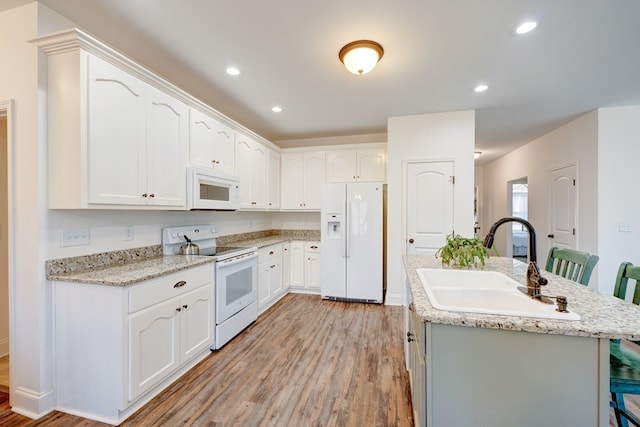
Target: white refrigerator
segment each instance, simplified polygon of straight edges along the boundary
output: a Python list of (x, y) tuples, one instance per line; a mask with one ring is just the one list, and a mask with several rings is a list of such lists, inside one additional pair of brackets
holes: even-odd
[(324, 184), (322, 188), (321, 231), (321, 298), (363, 302), (383, 303), (383, 289), (384, 269), (383, 265), (384, 185), (380, 183), (351, 183), (347, 184)]

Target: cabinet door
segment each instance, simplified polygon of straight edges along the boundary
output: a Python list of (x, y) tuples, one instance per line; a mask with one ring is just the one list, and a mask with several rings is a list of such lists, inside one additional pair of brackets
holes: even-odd
[(372, 148), (370, 149), (361, 149), (357, 151), (357, 161), (356, 176), (358, 181), (365, 182), (384, 182), (386, 178), (386, 153), (384, 148)]
[(240, 179), (240, 208), (253, 208), (252, 199), (252, 183), (253, 185), (251, 167), (253, 159), (253, 146), (250, 140), (243, 135), (237, 133), (235, 145), (236, 173)]
[(268, 183), (267, 196), (267, 209), (280, 209), (280, 153), (273, 150), (268, 150), (267, 179)]
[(266, 307), (271, 297), (270, 291), (271, 267), (269, 260), (265, 260), (267, 261), (260, 262), (258, 266), (258, 305), (259, 311)]
[(304, 287), (305, 281), (305, 263), (304, 242), (300, 241), (292, 241), (290, 247), (290, 286), (295, 287)]
[(179, 316), (180, 312), (176, 310), (180, 307), (178, 298), (174, 298), (131, 315), (129, 319), (129, 377), (129, 400), (131, 401), (162, 380), (180, 365)]
[(303, 205), (304, 181), (303, 183), (304, 172), (304, 162), (302, 153), (287, 153), (281, 155), (281, 205), (282, 209), (302, 209)]
[(180, 330), (181, 362), (183, 363), (195, 356), (203, 350), (210, 347), (213, 343), (214, 318), (213, 299), (214, 292), (213, 285), (206, 285), (184, 295), (180, 298)]
[(304, 267), (305, 283), (305, 287), (310, 288), (320, 288), (320, 261), (321, 257), (320, 246), (320, 242), (305, 242), (305, 263)]
[(150, 204), (167, 206), (182, 207), (186, 206), (186, 157), (187, 143), (188, 109), (185, 104), (166, 94), (152, 87), (147, 88), (147, 141), (146, 146), (147, 168), (147, 183), (145, 193)]
[(264, 209), (266, 206), (266, 175), (267, 155), (266, 148), (261, 144), (254, 142), (252, 147), (251, 168), (251, 190), (252, 208), (260, 208)]
[(291, 281), (291, 247), (290, 243), (284, 243), (282, 253), (282, 274), (283, 292), (287, 292), (289, 290)]
[(138, 79), (97, 57), (88, 56), (89, 87), (88, 102), (88, 158), (89, 194), (87, 202), (97, 204), (121, 204), (128, 205), (145, 203), (142, 195), (146, 190), (146, 141), (145, 110), (146, 84)]
[(357, 173), (356, 169), (357, 159), (356, 150), (336, 150), (327, 152), (326, 157), (326, 178), (327, 182), (332, 183), (355, 182), (357, 179)]
[(214, 120), (213, 143), (213, 163), (215, 168), (228, 173), (233, 174), (235, 169), (235, 141), (234, 137), (235, 133), (232, 129), (225, 125)]
[(197, 110), (192, 108), (189, 112), (189, 164), (195, 166), (211, 168), (215, 166), (213, 150), (214, 150), (214, 143), (215, 121), (210, 117)]
[(269, 282), (270, 292), (271, 297), (273, 298), (277, 297), (283, 293), (283, 283), (282, 276), (283, 272), (282, 265), (282, 259), (275, 258), (271, 260), (269, 267), (270, 269), (270, 278)]
[(313, 210), (321, 210), (321, 192), (322, 186), (325, 182), (325, 152), (304, 153), (304, 209)]

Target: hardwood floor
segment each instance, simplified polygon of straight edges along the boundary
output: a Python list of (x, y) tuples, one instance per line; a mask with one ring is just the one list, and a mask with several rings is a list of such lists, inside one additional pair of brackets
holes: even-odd
[[(413, 422), (407, 374), (404, 368), (403, 343), (403, 312), (401, 307), (323, 301), (316, 295), (289, 294), (262, 316), (249, 328), (222, 349), (208, 357), (124, 422), (123, 426), (197, 425), (219, 426), (411, 426)], [(0, 424), (4, 426), (104, 426), (104, 424), (57, 412), (35, 421), (11, 412), (6, 404), (0, 406)]]
[[(124, 422), (123, 426), (342, 426), (413, 426), (407, 375), (404, 369), (402, 307), (396, 307), (322, 301), (318, 296), (290, 294), (278, 303), (249, 328), (218, 352), (212, 354)], [(58, 412), (54, 412), (36, 421), (11, 412), (4, 395), (0, 392), (0, 426), (99, 427), (105, 424)], [(625, 396), (627, 407), (633, 413), (640, 414), (640, 396)], [(610, 427), (617, 427), (611, 414)]]

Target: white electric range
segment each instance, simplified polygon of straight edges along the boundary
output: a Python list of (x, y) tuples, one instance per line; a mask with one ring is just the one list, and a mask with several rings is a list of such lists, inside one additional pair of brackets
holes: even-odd
[(258, 256), (256, 247), (218, 246), (216, 240), (218, 235), (214, 224), (173, 227), (163, 229), (162, 243), (164, 255), (179, 255), (181, 246), (187, 242), (186, 238), (199, 246), (199, 256), (210, 256), (215, 257), (215, 339), (212, 349), (219, 349), (257, 319), (257, 266)]

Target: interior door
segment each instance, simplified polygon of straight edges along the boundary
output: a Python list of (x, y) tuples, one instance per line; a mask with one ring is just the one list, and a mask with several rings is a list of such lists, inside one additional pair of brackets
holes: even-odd
[(550, 220), (549, 247), (554, 247), (576, 249), (576, 164), (552, 170), (550, 173), (550, 191), (549, 216)]
[(406, 169), (407, 195), (406, 203), (407, 227), (406, 253), (410, 255), (433, 255), (445, 242), (446, 236), (453, 232), (453, 210), (454, 166), (452, 161), (436, 161), (433, 162), (408, 163)]

